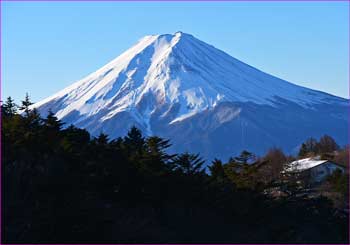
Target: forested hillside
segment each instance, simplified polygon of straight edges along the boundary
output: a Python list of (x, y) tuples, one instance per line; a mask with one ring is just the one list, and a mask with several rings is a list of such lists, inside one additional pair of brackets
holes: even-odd
[[(337, 173), (327, 181), (327, 188), (337, 194), (337, 199), (320, 195), (313, 197), (300, 195), (293, 181), (281, 182), (281, 172), (283, 164), (294, 159), (278, 149), (272, 149), (264, 156), (259, 157), (247, 151), (238, 156), (233, 156), (226, 164), (217, 158), (205, 169), (203, 160), (198, 153), (179, 153), (172, 156), (166, 152), (172, 140), (156, 137), (144, 137), (136, 127), (131, 128), (125, 137), (110, 139), (105, 133), (92, 138), (86, 130), (63, 124), (50, 112), (46, 118), (41, 118), (37, 111), (28, 109), (31, 103), (28, 96), (19, 106), (23, 114), (18, 114), (18, 107), (10, 97), (2, 106), (2, 126), (1, 133), (2, 157), (2, 243), (348, 243), (348, 213), (343, 211), (348, 199), (348, 174)], [(304, 143), (300, 152), (300, 157), (312, 154), (320, 154), (347, 165), (348, 149), (330, 143), (328, 135), (325, 140)], [(267, 194), (265, 190), (283, 184), (287, 194), (277, 198)]]

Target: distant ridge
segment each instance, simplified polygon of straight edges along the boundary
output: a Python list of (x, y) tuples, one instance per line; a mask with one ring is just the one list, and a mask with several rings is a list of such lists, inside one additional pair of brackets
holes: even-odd
[(176, 150), (186, 150), (198, 152), (207, 158), (220, 157), (226, 158), (245, 149), (261, 154), (273, 146), (278, 146), (291, 153), (297, 149), (299, 144), (309, 136), (318, 137), (326, 133), (332, 135), (339, 143), (347, 144), (347, 114), (348, 100), (322, 92), (295, 85), (258, 70), (234, 58), (222, 51), (188, 34), (177, 32), (170, 34), (145, 36), (129, 49), (100, 69), (63, 90), (34, 105), (44, 116), (50, 108), (61, 119), (68, 124), (74, 124), (79, 127), (85, 128), (95, 135), (103, 132), (115, 137), (124, 135), (132, 125), (136, 125), (147, 135), (157, 135), (170, 138)]

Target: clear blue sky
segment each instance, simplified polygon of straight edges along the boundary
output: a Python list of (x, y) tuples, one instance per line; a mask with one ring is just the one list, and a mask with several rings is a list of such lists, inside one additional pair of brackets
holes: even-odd
[(2, 2), (2, 97), (13, 96), (18, 102), (28, 90), (34, 102), (42, 99), (60, 90), (94, 71), (120, 54), (143, 36), (149, 34), (172, 33), (179, 31), (190, 33), (202, 40), (259, 69), (294, 83), (348, 98), (349, 50), (348, 2), (342, 2), (193, 2), (189, 3), (181, 2), (59, 2)]

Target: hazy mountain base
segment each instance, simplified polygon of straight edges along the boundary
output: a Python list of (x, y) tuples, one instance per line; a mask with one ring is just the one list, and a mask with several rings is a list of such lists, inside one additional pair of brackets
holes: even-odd
[[(128, 129), (135, 125), (147, 134), (151, 129), (152, 135), (157, 135), (164, 138), (172, 139), (173, 145), (169, 152), (182, 152), (187, 151), (199, 153), (209, 161), (215, 158), (227, 159), (233, 155), (239, 154), (242, 150), (246, 149), (259, 155), (263, 155), (272, 147), (278, 147), (290, 154), (295, 155), (306, 136), (318, 138), (325, 134), (332, 135), (341, 146), (348, 143), (347, 135), (348, 129), (347, 113), (348, 107), (343, 105), (315, 104), (308, 108), (304, 108), (297, 104), (279, 98), (275, 107), (268, 105), (261, 105), (253, 103), (239, 103), (227, 102), (221, 103), (213, 109), (205, 111), (182, 121), (171, 123), (172, 113), (177, 114), (176, 105), (171, 108), (165, 117), (159, 117), (165, 111), (161, 110), (155, 112), (150, 119), (149, 128), (135, 120), (133, 116), (127, 111), (118, 114), (112, 118), (101, 123), (97, 119), (87, 118), (83, 120), (78, 120), (80, 115), (77, 111), (71, 113), (61, 120), (69, 122), (76, 121), (76, 126), (87, 129), (92, 135), (96, 136), (103, 132), (113, 132), (109, 137), (114, 138), (126, 135)], [(39, 110), (44, 112), (49, 110), (50, 104)], [(101, 110), (101, 114), (106, 113)]]

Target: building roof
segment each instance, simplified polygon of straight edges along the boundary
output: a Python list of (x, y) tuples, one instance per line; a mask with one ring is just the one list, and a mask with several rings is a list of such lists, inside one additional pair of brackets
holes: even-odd
[(329, 160), (320, 160), (319, 157), (314, 157), (316, 158), (310, 158), (300, 159), (296, 161), (294, 161), (288, 164), (289, 165), (285, 168), (285, 172), (301, 172), (312, 168), (322, 164), (326, 162), (329, 162)]

